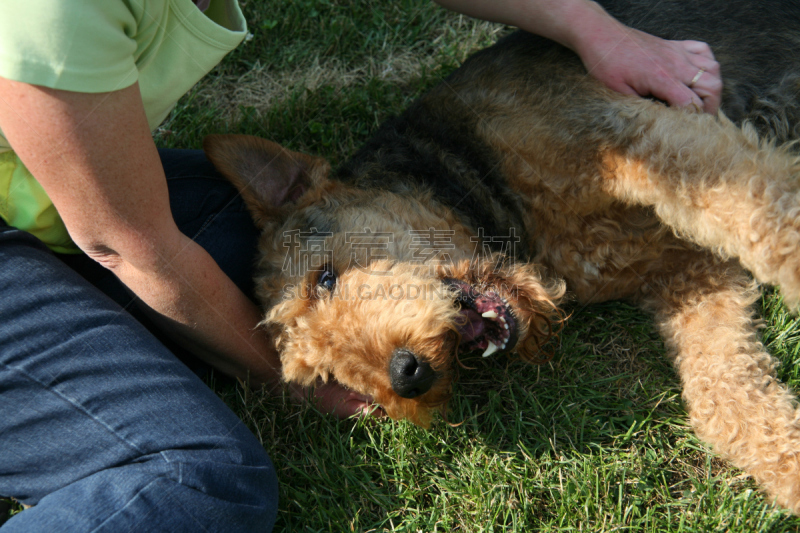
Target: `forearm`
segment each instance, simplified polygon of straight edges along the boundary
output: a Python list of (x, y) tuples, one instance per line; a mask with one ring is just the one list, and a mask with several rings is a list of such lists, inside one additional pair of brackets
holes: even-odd
[(91, 257), (113, 271), (153, 312), (154, 317), (178, 340), (219, 369), (232, 375), (274, 385), (279, 381), (279, 361), (274, 349), (263, 331), (256, 328), (260, 318), (258, 310), (224, 274), (209, 255), (199, 246), (180, 233), (172, 218), (165, 176), (148, 128), (137, 86), (110, 93), (85, 94), (51, 90), (0, 78), (0, 125), (17, 153), (48, 193), (76, 244)]
[(583, 50), (598, 39), (607, 39), (624, 30), (624, 26), (607, 14), (598, 3), (588, 0), (433, 0), (444, 7), (473, 17), (514, 26), (524, 30), (553, 40), (581, 54)]
[(264, 383), (272, 390), (280, 384), (280, 361), (273, 344), (258, 324), (261, 319), (260, 311), (220, 269), (214, 261), (199, 245), (182, 235), (175, 251), (162, 250), (158, 266), (141, 267), (123, 257), (107, 264), (126, 286), (132, 290), (151, 311), (151, 315), (161, 328), (182, 345), (213, 366), (226, 374), (255, 383)]

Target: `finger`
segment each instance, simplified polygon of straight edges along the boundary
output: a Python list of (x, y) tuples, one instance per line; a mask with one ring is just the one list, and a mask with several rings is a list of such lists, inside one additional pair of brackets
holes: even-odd
[(359, 418), (371, 416), (377, 406), (357, 399), (353, 399), (349, 400), (346, 400), (338, 404), (333, 414), (342, 419), (353, 417)]
[(380, 405), (373, 403), (366, 405), (361, 411), (360, 416), (380, 419), (381, 418), (387, 418), (388, 416), (386, 412)]
[[(717, 63), (702, 57), (702, 61), (695, 60), (700, 64), (700, 68), (686, 84), (688, 88), (694, 92), (703, 101), (702, 108), (705, 112), (713, 114), (717, 112), (721, 101), (721, 96), (723, 84), (719, 74), (719, 67)], [(691, 71), (686, 70), (684, 76), (688, 76)]]
[(633, 87), (623, 82), (613, 84), (609, 83), (608, 87), (622, 94), (631, 95), (640, 95), (640, 93)]
[(375, 404), (371, 404), (364, 407), (357, 411), (348, 418), (359, 421), (364, 424), (371, 426), (388, 417), (383, 409)]
[(688, 54), (687, 58), (689, 62), (685, 64), (678, 78), (702, 101), (700, 108), (707, 113), (715, 114), (720, 106), (722, 87), (719, 64), (715, 61), (703, 56), (695, 54)]
[(333, 414), (341, 419), (354, 418), (383, 418), (387, 416), (385, 411), (380, 405), (370, 402), (366, 402), (356, 399), (353, 399), (342, 402), (336, 409)]
[(718, 110), (721, 103), (722, 84), (722, 80), (717, 77), (709, 76), (693, 85), (692, 89), (703, 101), (703, 110), (708, 113), (715, 114)]
[[(720, 66), (718, 62), (701, 55), (693, 54), (687, 54), (686, 59), (685, 68), (681, 70), (687, 76), (694, 76), (697, 70), (701, 69), (713, 76), (719, 77), (720, 73)], [(693, 79), (690, 77), (687, 80)]]
[(684, 41), (673, 41), (684, 48), (688, 52), (706, 57), (714, 62), (715, 58), (711, 48), (707, 43), (699, 41), (686, 40)]
[(705, 110), (704, 102), (700, 96), (684, 84), (676, 80), (672, 79), (666, 83), (652, 87), (650, 93), (655, 97), (666, 102), (672, 107), (691, 109), (693, 106), (699, 110)]

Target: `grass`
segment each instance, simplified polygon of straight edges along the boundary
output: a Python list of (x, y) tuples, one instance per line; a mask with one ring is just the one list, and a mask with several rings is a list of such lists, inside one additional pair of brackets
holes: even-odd
[[(461, 377), (451, 409), (449, 424), (440, 421), (428, 432), (405, 422), (357, 423), (336, 421), (305, 408), (239, 388), (217, 389), (264, 443), (278, 468), (283, 490), (277, 531), (676, 531), (797, 531), (800, 520), (766, 502), (749, 479), (710, 453), (688, 428), (676, 376), (664, 358), (662, 344), (647, 317), (625, 304), (611, 303), (577, 310), (562, 335), (555, 359), (546, 366), (534, 367), (508, 360), (475, 358), (467, 363), (477, 368)], [(769, 325), (764, 337), (785, 362), (782, 378), (797, 386), (799, 380), (789, 352), (797, 354), (797, 321), (788, 317), (776, 295), (767, 294), (762, 303)]]
[[(413, 532), (588, 531), (698, 532), (719, 531), (799, 531), (800, 520), (771, 505), (758, 493), (753, 482), (709, 452), (688, 427), (677, 376), (663, 356), (664, 349), (647, 316), (621, 303), (575, 308), (550, 364), (536, 367), (501, 358), (468, 360), (475, 369), (462, 374), (447, 423), (440, 421), (428, 432), (405, 422), (341, 422), (281, 399), (212, 379), (212, 386), (261, 440), (276, 465), (281, 484), (281, 500), (276, 531), (330, 532), (393, 531)], [(322, 155), (338, 165), (387, 117), (398, 112), (457, 66), (470, 52), (491, 43), (505, 28), (460, 17), (423, 0), (384, 2), (374, 0), (242, 0), (252, 36), (185, 97), (155, 135), (159, 146), (197, 148), (206, 134), (227, 131), (265, 136), (290, 148)], [(796, 389), (800, 384), (800, 322), (788, 315), (777, 294), (766, 292), (761, 305), (767, 325), (763, 339), (783, 362), (779, 375)]]

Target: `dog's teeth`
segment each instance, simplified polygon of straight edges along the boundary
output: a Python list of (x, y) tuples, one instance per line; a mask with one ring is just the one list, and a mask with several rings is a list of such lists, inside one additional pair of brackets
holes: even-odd
[(500, 317), (500, 323), (501, 321), (504, 325), (506, 321), (505, 320), (503, 317)]
[(486, 349), (483, 354), (483, 357), (488, 357), (500, 349), (492, 342), (490, 340), (488, 346)]
[(496, 312), (492, 310), (493, 311), (488, 311), (483, 313), (481, 316), (485, 318), (497, 318), (498, 316)]
[(504, 323), (504, 327), (506, 331), (507, 330), (509, 329), (507, 324)]

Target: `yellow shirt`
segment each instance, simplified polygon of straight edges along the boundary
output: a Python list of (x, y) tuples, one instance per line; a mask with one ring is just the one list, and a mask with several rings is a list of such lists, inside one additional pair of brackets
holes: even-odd
[[(212, 0), (206, 12), (201, 12), (191, 0), (26, 0), (0, 2), (0, 77), (61, 90), (97, 93), (123, 89), (138, 81), (150, 128), (154, 129), (164, 120), (179, 98), (244, 39), (246, 32), (246, 23), (236, 0)], [(8, 224), (33, 233), (56, 252), (77, 252), (58, 214), (44, 191), (26, 169), (0, 131), (0, 215)]]

